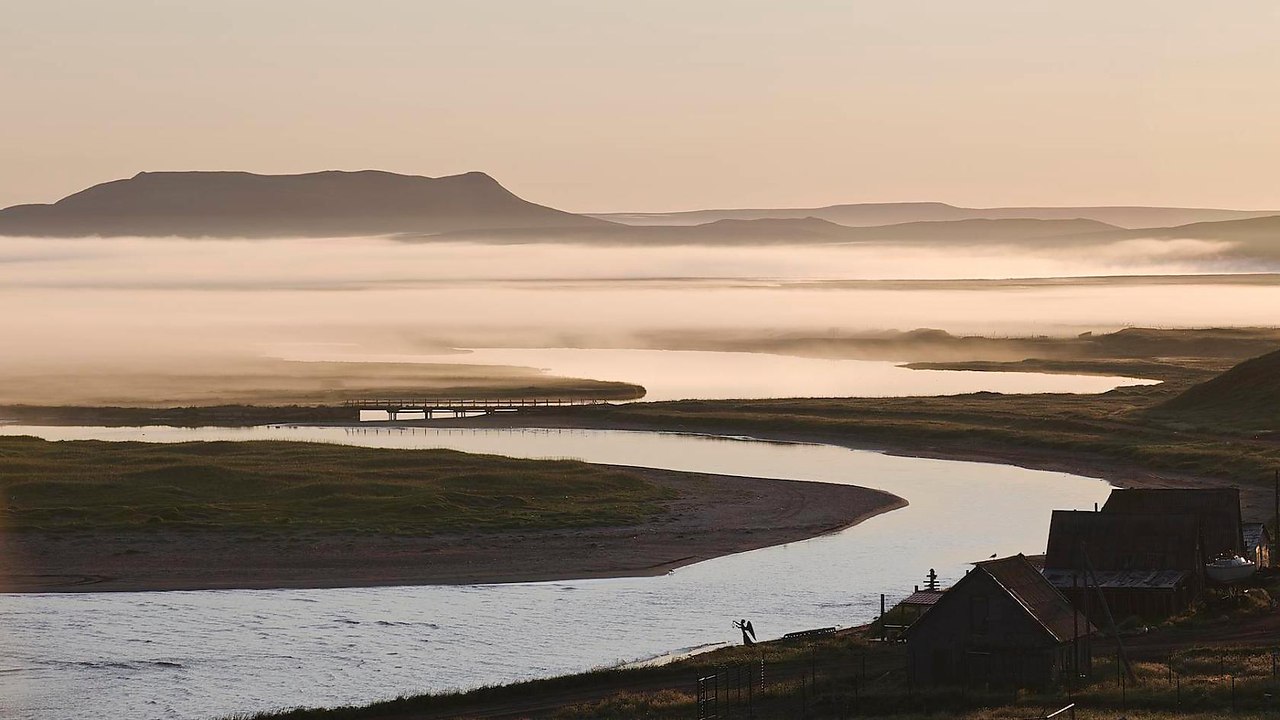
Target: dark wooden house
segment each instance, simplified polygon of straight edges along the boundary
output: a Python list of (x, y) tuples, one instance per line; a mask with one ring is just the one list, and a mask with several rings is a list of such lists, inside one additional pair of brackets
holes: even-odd
[(1234, 488), (1210, 488), (1202, 489), (1114, 489), (1102, 509), (1102, 513), (1116, 513), (1132, 515), (1152, 515), (1164, 517), (1190, 515), (1199, 519), (1201, 551), (1206, 562), (1222, 552), (1243, 555), (1242, 521), (1239, 490)]
[(1058, 683), (1074, 669), (1086, 667), (1090, 659), (1088, 638), (1095, 630), (1022, 554), (1012, 557), (979, 563), (949, 590), (906, 631), (909, 669), (912, 682), (923, 685), (956, 684), (985, 685), (1050, 686)]
[(1061, 592), (1096, 624), (1103, 623), (1105, 614), (1098, 590), (1117, 621), (1131, 616), (1160, 617), (1175, 614), (1189, 606), (1199, 595), (1205, 585), (1201, 519), (1193, 514), (1169, 515), (1074, 511), (1055, 511), (1052, 516), (1043, 574)]

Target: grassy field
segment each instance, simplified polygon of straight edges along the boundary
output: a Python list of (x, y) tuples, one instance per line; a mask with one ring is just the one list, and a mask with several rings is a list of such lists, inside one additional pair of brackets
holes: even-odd
[(0, 372), (6, 381), (0, 389), (0, 405), (74, 406), (144, 408), (234, 405), (339, 405), (344, 400), (368, 398), (566, 398), (629, 399), (643, 396), (644, 389), (633, 384), (551, 376), (533, 368), (432, 363), (298, 362), (265, 358), (228, 357), (203, 360), (132, 362), (123, 367), (104, 362), (11, 367), (0, 357)]
[(888, 717), (904, 719), (958, 717), (973, 720), (1040, 717), (1074, 702), (1078, 717), (1091, 719), (1273, 717), (1280, 695), (1280, 680), (1273, 673), (1271, 649), (1189, 647), (1158, 657), (1133, 662), (1136, 683), (1118, 680), (1111, 641), (1096, 641), (1092, 671), (1073, 685), (1035, 690), (980, 686), (917, 687), (907, 679), (905, 645), (878, 642), (855, 630), (810, 640), (776, 641), (752, 647), (730, 647), (657, 668), (599, 670), (582, 674), (455, 693), (408, 697), (360, 707), (289, 711), (251, 716), (263, 720), (397, 720), (457, 717), (542, 717), (579, 720), (592, 718), (685, 720), (698, 717), (697, 679), (715, 676), (720, 717), (805, 718)]
[(1043, 454), (1086, 464), (1111, 464), (1146, 470), (1215, 478), (1247, 485), (1269, 485), (1273, 470), (1280, 465), (1280, 443), (1248, 434), (1204, 431), (1152, 421), (1141, 412), (1169, 393), (1166, 388), (1123, 389), (1097, 396), (1047, 395), (1010, 396), (983, 394), (956, 397), (725, 402), (677, 402), (594, 409), (580, 413), (602, 420), (660, 429), (731, 432), (744, 434), (797, 436), (906, 451), (970, 454), (985, 453)]
[(323, 444), (276, 442), (230, 442), (159, 444), (84, 441), (50, 442), (28, 437), (0, 437), (0, 525), (10, 531), (139, 531), (156, 528), (333, 530), (372, 533), (426, 534), (441, 532), (583, 527), (638, 523), (659, 514), (671, 493), (625, 471), (569, 461), (532, 461), (437, 450), (426, 451), (369, 449)]

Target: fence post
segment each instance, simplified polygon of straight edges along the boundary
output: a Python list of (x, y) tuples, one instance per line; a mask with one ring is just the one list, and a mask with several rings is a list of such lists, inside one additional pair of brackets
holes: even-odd
[(810, 685), (812, 686), (816, 685), (816, 643), (810, 644)]
[(1237, 711), (1236, 694), (1236, 687), (1234, 674), (1230, 676), (1231, 698), (1231, 709), (1234, 714)]

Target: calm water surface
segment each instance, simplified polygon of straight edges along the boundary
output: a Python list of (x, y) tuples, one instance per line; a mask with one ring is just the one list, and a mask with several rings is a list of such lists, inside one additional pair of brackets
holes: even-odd
[(595, 462), (859, 485), (883, 489), (909, 499), (910, 505), (836, 534), (702, 562), (661, 577), (498, 585), (342, 589), (0, 596), (0, 716), (7, 718), (205, 718), (273, 708), (361, 703), (408, 693), (458, 688), (566, 673), (736, 638), (731, 619), (749, 617), (764, 638), (810, 627), (859, 624), (874, 617), (881, 591), (900, 598), (933, 566), (948, 582), (962, 575), (967, 563), (996, 553), (1037, 552), (1044, 548), (1051, 508), (1086, 508), (1107, 496), (1107, 483), (1076, 476), (986, 464), (907, 458), (822, 445), (788, 444), (659, 433), (569, 430), (464, 430), (282, 427), (238, 429), (35, 427), (9, 425), (0, 432), (63, 439), (143, 440), (150, 441), (290, 439), (402, 448), (445, 448), (532, 458), (569, 457)]
[(641, 385), (646, 389), (645, 401), (696, 399), (742, 399), (816, 397), (886, 397), (916, 395), (950, 395), (979, 392), (1020, 393), (1102, 393), (1123, 385), (1150, 385), (1157, 381), (1121, 377), (1038, 373), (913, 370), (892, 362), (798, 357), (763, 353), (624, 349), (554, 348), (479, 348), (459, 354), (423, 355), (344, 353), (331, 350), (295, 350), (288, 359), (357, 362), (438, 363), (534, 367), (554, 376), (625, 382)]

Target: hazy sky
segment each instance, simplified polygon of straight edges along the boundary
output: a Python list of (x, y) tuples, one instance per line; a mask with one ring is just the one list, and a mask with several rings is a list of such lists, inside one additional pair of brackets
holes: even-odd
[(1271, 0), (1171, 0), (1052, 3), (1032, 0), (908, 1), (606, 0), (366, 0), (362, 2), (319, 0), (18, 0), (6, 4), (0, 25), (0, 204), (48, 202), (91, 184), (150, 170), (241, 169), (267, 173), (373, 168), (433, 176), (482, 169), (528, 199), (576, 211), (654, 210), (932, 199), (964, 204), (1156, 204), (1280, 209), (1280, 5)]

